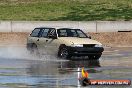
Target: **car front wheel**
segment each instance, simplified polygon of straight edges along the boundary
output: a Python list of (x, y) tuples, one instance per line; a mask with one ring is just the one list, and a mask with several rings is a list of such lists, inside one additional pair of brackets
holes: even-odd
[(71, 55), (69, 53), (67, 48), (65, 47), (64, 47), (60, 49), (59, 54), (60, 57), (66, 59), (70, 59), (71, 57)]

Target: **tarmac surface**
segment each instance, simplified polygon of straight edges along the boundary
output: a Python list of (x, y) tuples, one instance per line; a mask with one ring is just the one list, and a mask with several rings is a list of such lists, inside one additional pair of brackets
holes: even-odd
[[(102, 56), (99, 60), (88, 60), (83, 58), (74, 58), (71, 60), (66, 60), (58, 58), (54, 56), (48, 55), (42, 56), (38, 58), (38, 57), (31, 55), (26, 51), (25, 47), (8, 46), (1, 46), (0, 49), (0, 88), (82, 88), (79, 84), (78, 80), (78, 76), (79, 72), (78, 69), (80, 66), (84, 66), (85, 70), (89, 71), (89, 78), (92, 79), (127, 79), (132, 80), (132, 47), (127, 47), (109, 48), (105, 48), (105, 50)], [(109, 86), (100, 86), (91, 85), (88, 86), (84, 88), (132, 88), (132, 85), (128, 86), (120, 86), (122, 85), (117, 86), (111, 85), (113, 86), (107, 85)]]

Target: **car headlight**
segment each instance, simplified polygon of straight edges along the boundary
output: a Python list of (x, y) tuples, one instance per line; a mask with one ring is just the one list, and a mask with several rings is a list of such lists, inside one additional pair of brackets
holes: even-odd
[(83, 44), (73, 44), (70, 46), (75, 47), (83, 47)]
[(98, 44), (96, 44), (95, 47), (104, 47), (102, 45)]

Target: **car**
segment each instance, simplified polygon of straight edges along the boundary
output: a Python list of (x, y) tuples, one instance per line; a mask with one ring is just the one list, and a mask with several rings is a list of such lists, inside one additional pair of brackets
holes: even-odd
[(77, 56), (79, 57), (84, 56), (88, 56), (89, 59), (96, 59), (96, 60), (100, 58), (104, 49), (101, 43), (92, 39), (91, 38), (91, 37), (85, 34), (81, 29), (69, 28), (57, 28), (43, 27), (39, 27), (34, 29), (27, 39), (27, 48), (31, 53), (36, 54), (44, 54), (57, 55), (57, 56), (62, 58), (69, 59), (73, 56)]

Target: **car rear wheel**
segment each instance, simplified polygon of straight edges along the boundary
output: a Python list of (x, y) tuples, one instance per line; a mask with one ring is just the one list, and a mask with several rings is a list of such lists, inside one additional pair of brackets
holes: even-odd
[(60, 49), (59, 53), (58, 53), (61, 58), (66, 59), (70, 59), (71, 57), (71, 55), (69, 53), (67, 48), (65, 47), (64, 47)]
[(32, 50), (33, 54), (38, 55), (39, 53), (37, 46), (34, 44)]
[(31, 51), (32, 47), (32, 43), (27, 43), (26, 47), (28, 51)]
[(36, 56), (39, 55), (39, 52), (36, 44), (31, 44), (30, 47), (28, 47), (29, 52), (34, 55)]

